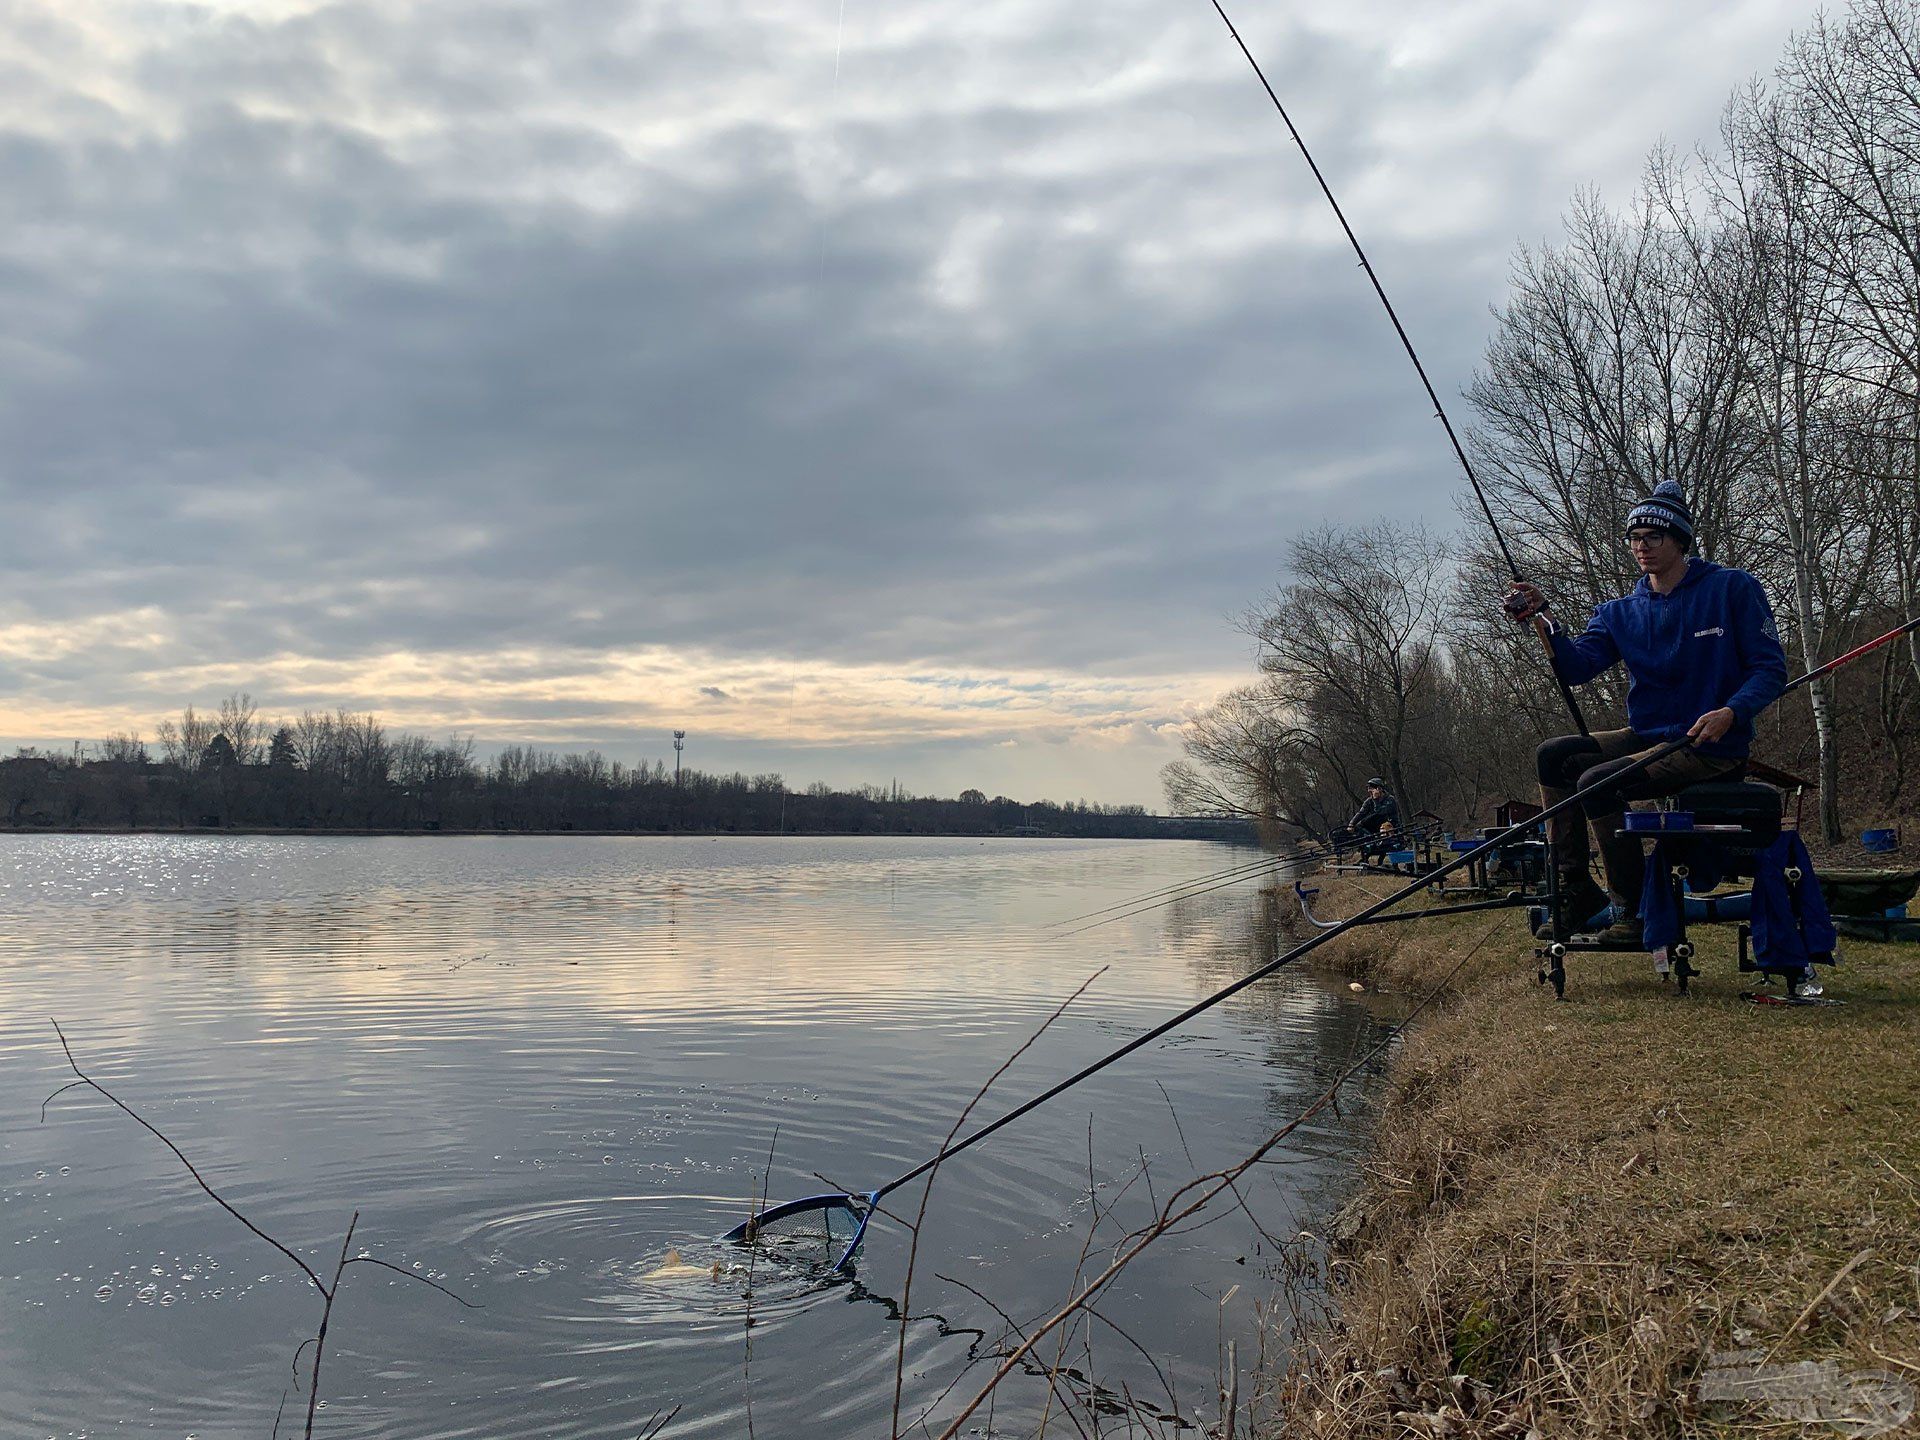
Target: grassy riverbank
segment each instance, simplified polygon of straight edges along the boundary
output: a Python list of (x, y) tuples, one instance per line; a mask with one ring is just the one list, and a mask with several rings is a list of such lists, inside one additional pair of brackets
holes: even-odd
[[(1425, 990), (1477, 945), (1444, 1012), (1420, 1026), (1396, 1063), (1360, 1193), (1336, 1226), (1337, 1320), (1309, 1347), (1286, 1388), (1285, 1434), (1336, 1439), (1419, 1436), (1794, 1435), (1809, 1417), (1865, 1414), (1920, 1378), (1920, 946), (1847, 945), (1828, 987), (1843, 1007), (1769, 1010), (1740, 1002), (1730, 926), (1704, 931), (1703, 976), (1684, 1000), (1655, 978), (1643, 955), (1574, 955), (1565, 1004), (1537, 982), (1520, 915), (1500, 912), (1357, 931), (1327, 946), (1333, 965), (1391, 989)], [(1360, 884), (1327, 884), (1322, 908), (1343, 915), (1364, 902)], [(1702, 1379), (1747, 1399), (1703, 1402)], [(1742, 1381), (1760, 1363), (1773, 1381)], [(1876, 1433), (1870, 1426), (1808, 1433)]]

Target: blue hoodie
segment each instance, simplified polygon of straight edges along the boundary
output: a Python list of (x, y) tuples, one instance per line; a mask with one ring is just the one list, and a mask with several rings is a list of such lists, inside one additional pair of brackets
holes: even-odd
[(1746, 757), (1752, 740), (1754, 718), (1784, 692), (1788, 671), (1773, 614), (1759, 582), (1746, 572), (1692, 557), (1678, 586), (1668, 595), (1655, 594), (1644, 575), (1630, 595), (1596, 606), (1586, 632), (1574, 637), (1555, 630), (1552, 640), (1555, 669), (1570, 686), (1584, 683), (1622, 661), (1629, 671), (1628, 720), (1633, 732), (1659, 742), (1684, 737), (1699, 717), (1724, 706), (1733, 709), (1737, 721), (1720, 741), (1698, 746), (1703, 755)]

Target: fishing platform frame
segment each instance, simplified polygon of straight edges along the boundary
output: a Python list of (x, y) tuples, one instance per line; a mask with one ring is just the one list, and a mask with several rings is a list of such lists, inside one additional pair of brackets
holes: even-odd
[[(1698, 952), (1688, 930), (1688, 882), (1694, 872), (1696, 854), (1711, 845), (1725, 862), (1723, 873), (1751, 876), (1754, 858), (1774, 843), (1784, 829), (1785, 797), (1777, 785), (1743, 777), (1690, 786), (1661, 801), (1656, 813), (1692, 815), (1691, 828), (1624, 828), (1616, 834), (1643, 842), (1664, 843), (1677, 853), (1668, 873), (1676, 930), (1666, 949), (1667, 967), (1661, 978), (1672, 980), (1679, 995), (1688, 995), (1690, 978), (1701, 973), (1694, 963)], [(1546, 867), (1546, 899), (1550, 938), (1535, 947), (1538, 983), (1553, 985), (1556, 999), (1565, 999), (1567, 954), (1606, 950), (1626, 954), (1642, 947), (1603, 943), (1568, 926), (1560, 902), (1560, 877), (1556, 866)], [(1742, 920), (1738, 929), (1738, 969), (1744, 973), (1766, 973), (1752, 953), (1750, 924)], [(1725, 923), (1712, 912), (1716, 897), (1701, 895), (1708, 911), (1700, 923)], [(1795, 866), (1785, 872), (1789, 886), (1796, 889), (1805, 877)]]

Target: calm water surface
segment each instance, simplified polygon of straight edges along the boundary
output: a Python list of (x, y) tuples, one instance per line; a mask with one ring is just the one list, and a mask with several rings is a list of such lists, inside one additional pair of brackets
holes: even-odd
[[(998, 1084), (981, 1113), (995, 1114), (1276, 953), (1270, 902), (1240, 885), (1069, 938), (1049, 923), (1249, 856), (1208, 843), (925, 839), (291, 838), (0, 836), (0, 1436), (266, 1436), (320, 1302), (296, 1269), (208, 1201), (160, 1144), (90, 1091), (41, 1102), (71, 1078), (48, 1020), (59, 1019), (83, 1064), (179, 1144), (236, 1206), (326, 1274), (357, 1209), (356, 1249), (440, 1281), (478, 1310), (368, 1265), (349, 1269), (328, 1346), (318, 1433), (338, 1437), (632, 1437), (656, 1411), (682, 1406), (669, 1436), (746, 1435), (767, 1439), (888, 1433), (909, 1234), (877, 1220), (852, 1283), (774, 1272), (649, 1278), (671, 1246), (698, 1266), (737, 1258), (713, 1242), (765, 1185), (771, 1198), (879, 1184), (931, 1154), (972, 1092), (1078, 983), (1106, 971)], [(1093, 1255), (1193, 1173), (1243, 1155), (1376, 1034), (1381, 1023), (1338, 983), (1287, 971), (1024, 1119), (942, 1170), (921, 1241), (906, 1332), (904, 1415), (947, 1413), (985, 1377), (1008, 1315), (1026, 1325), (1065, 1295), (1098, 1207), (1114, 1207)], [(1226, 1211), (1139, 1261), (1101, 1309), (1158, 1361), (1158, 1369), (1104, 1324), (1072, 1352), (1116, 1401), (1206, 1420), (1223, 1341), (1248, 1345), (1273, 1255), (1243, 1216)], [(1271, 1230), (1285, 1234), (1321, 1214), (1349, 1170), (1358, 1125), (1349, 1111), (1298, 1133), (1248, 1193)], [(1046, 1384), (1022, 1376), (997, 1397), (993, 1434), (1032, 1433)], [(1149, 1433), (1149, 1422), (1116, 1413), (1103, 1433)]]

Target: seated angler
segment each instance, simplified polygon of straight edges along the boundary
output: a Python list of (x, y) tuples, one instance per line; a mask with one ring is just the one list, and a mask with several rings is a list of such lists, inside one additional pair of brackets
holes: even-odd
[(1745, 766), (1756, 716), (1784, 692), (1788, 670), (1772, 612), (1760, 583), (1750, 574), (1692, 556), (1693, 521), (1681, 488), (1669, 479), (1629, 513), (1626, 540), (1641, 577), (1631, 594), (1597, 606), (1584, 633), (1568, 635), (1544, 613), (1547, 604), (1537, 586), (1515, 581), (1509, 613), (1533, 624), (1550, 643), (1555, 670), (1568, 685), (1578, 685), (1623, 662), (1629, 674), (1628, 728), (1546, 740), (1536, 753), (1543, 804), (1552, 805), (1628, 766), (1637, 756), (1667, 741), (1689, 736), (1694, 743), (1582, 803), (1600, 852), (1608, 885), (1604, 895), (1590, 878), (1587, 828), (1571, 813), (1548, 822), (1562, 905), (1562, 935), (1610, 903), (1613, 921), (1600, 937), (1609, 944), (1639, 945), (1644, 856), (1638, 838), (1619, 834), (1627, 802), (1665, 797), (1696, 784), (1736, 776)]
[(1366, 781), (1366, 799), (1348, 823), (1347, 833), (1355, 837), (1366, 835), (1373, 837), (1377, 844), (1362, 843), (1363, 858), (1370, 852), (1384, 853), (1388, 847), (1385, 837), (1392, 834), (1398, 823), (1397, 801), (1387, 792), (1385, 780), (1376, 776)]

